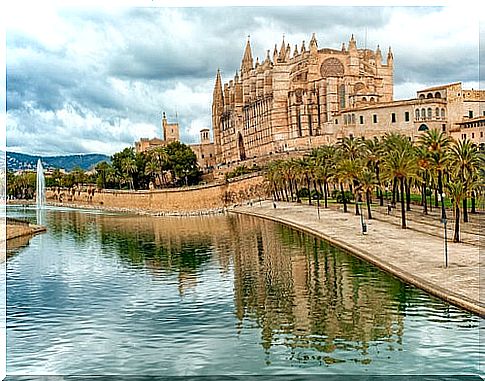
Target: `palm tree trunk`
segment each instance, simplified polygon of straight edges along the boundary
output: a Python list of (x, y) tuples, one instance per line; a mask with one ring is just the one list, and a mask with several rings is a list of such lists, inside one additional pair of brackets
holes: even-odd
[(293, 187), (292, 180), (290, 177), (289, 181), (289, 185), (290, 191), (291, 199), (292, 203), (294, 200)]
[(410, 187), (410, 180), (408, 179), (405, 184), (407, 186), (405, 187), (406, 193), (406, 209), (407, 211), (411, 211), (410, 202), (411, 202)]
[(372, 219), (371, 209), (370, 198), (370, 192), (368, 189), (366, 192), (366, 201), (367, 205), (368, 217), (369, 220)]
[(325, 180), (324, 185), (324, 196), (325, 208), (328, 208), (328, 184)]
[(468, 216), (467, 204), (467, 200), (466, 196), (463, 200), (463, 207), (462, 205), (463, 213), (463, 222), (465, 222), (465, 223), (469, 221)]
[(456, 203), (455, 214), (455, 224), (454, 237), (453, 242), (460, 242), (460, 225), (459, 227), (460, 221), (460, 212), (459, 203)]
[(474, 190), (471, 195), (471, 212), (472, 214), (476, 214), (476, 198)]
[(392, 205), (394, 206), (396, 205), (396, 201), (397, 185), (397, 180), (395, 177), (393, 181), (392, 198)]
[(401, 204), (401, 210), (402, 224), (402, 228), (405, 229), (407, 228), (406, 223), (406, 214), (404, 197), (402, 196), (404, 193), (404, 178), (400, 178), (400, 190), (401, 196), (400, 200)]
[(380, 174), (380, 170), (378, 165), (376, 165), (376, 171), (375, 169), (376, 175), (376, 177), (378, 185), (377, 188), (378, 192), (377, 196), (379, 199), (379, 204), (380, 206), (384, 206), (384, 202), (383, 193), (381, 187)]
[(422, 196), (423, 202), (423, 213), (426, 215), (428, 215), (427, 199), (426, 192), (427, 188), (426, 187), (426, 182), (424, 182), (422, 188), (422, 192), (423, 198)]
[(308, 192), (308, 198), (309, 196), (308, 201), (309, 205), (312, 205), (310, 185), (311, 185), (310, 180), (308, 174), (306, 174), (306, 180)]
[(344, 184), (340, 183), (340, 187), (342, 199), (344, 212), (345, 214), (347, 211), (347, 206), (346, 199), (344, 191), (343, 185)]
[(295, 190), (297, 203), (301, 203), (301, 200), (299, 196), (298, 182), (295, 179)]
[(435, 208), (438, 208), (439, 207), (438, 200), (438, 190), (436, 187), (434, 190), (434, 204)]

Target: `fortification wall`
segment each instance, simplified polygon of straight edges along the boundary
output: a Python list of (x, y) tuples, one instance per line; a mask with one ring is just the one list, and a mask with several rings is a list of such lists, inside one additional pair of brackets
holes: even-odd
[(120, 190), (95, 190), (91, 192), (87, 189), (78, 189), (74, 190), (64, 189), (47, 189), (46, 196), (48, 202), (61, 203), (67, 205), (83, 205), (102, 208), (143, 210), (150, 212), (191, 212), (217, 210), (229, 205), (264, 196), (263, 176), (249, 176), (224, 184), (211, 184), (202, 186), (155, 190), (130, 191)]

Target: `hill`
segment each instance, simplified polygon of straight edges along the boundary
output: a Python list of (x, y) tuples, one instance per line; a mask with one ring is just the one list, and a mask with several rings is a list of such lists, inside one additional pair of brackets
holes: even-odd
[(76, 167), (80, 167), (84, 170), (88, 170), (95, 166), (98, 163), (102, 161), (110, 161), (110, 156), (99, 154), (84, 154), (55, 156), (40, 156), (11, 152), (6, 152), (7, 169), (12, 171), (23, 170), (35, 170), (36, 168), (38, 159), (40, 158), (45, 169), (53, 169), (57, 168), (69, 171)]

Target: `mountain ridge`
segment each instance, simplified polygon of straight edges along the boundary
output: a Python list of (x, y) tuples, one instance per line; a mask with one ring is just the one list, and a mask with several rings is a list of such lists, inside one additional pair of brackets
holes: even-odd
[(39, 157), (45, 169), (62, 169), (69, 171), (77, 167), (87, 170), (91, 169), (98, 163), (102, 161), (110, 161), (110, 156), (102, 154), (79, 154), (67, 155), (51, 156), (33, 155), (8, 151), (6, 153), (6, 162), (7, 170), (17, 171), (20, 170), (35, 170), (37, 166), (37, 162)]

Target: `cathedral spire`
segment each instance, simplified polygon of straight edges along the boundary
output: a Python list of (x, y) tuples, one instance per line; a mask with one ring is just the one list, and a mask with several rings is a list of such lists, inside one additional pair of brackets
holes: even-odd
[(250, 36), (248, 36), (248, 38), (244, 53), (243, 60), (242, 58), (241, 71), (244, 73), (246, 73), (253, 69), (253, 61), (250, 43)]
[(390, 46), (389, 49), (387, 57), (387, 65), (392, 65), (393, 61), (393, 54)]
[(315, 33), (313, 33), (310, 42), (309, 47), (312, 54), (316, 53), (318, 48), (317, 41)]
[(283, 62), (285, 61), (286, 51), (286, 46), (284, 38), (284, 34), (279, 54), (279, 57), (278, 57), (281, 62)]
[(214, 105), (223, 106), (223, 98), (222, 83), (221, 78), (220, 71), (218, 68), (216, 76), (216, 80), (213, 93), (213, 103)]
[(378, 44), (375, 52), (376, 59), (376, 63), (380, 65), (382, 61), (382, 54), (380, 48), (380, 47)]
[(295, 43), (295, 49), (293, 55), (293, 57), (296, 57), (298, 54), (298, 47)]
[(274, 48), (273, 55), (273, 62), (276, 63), (278, 58), (278, 52), (276, 43)]
[(353, 34), (352, 34), (351, 38), (349, 42), (349, 52), (356, 52), (357, 50), (356, 41)]
[(301, 54), (302, 53), (306, 52), (305, 41), (304, 39), (302, 42), (301, 50)]

